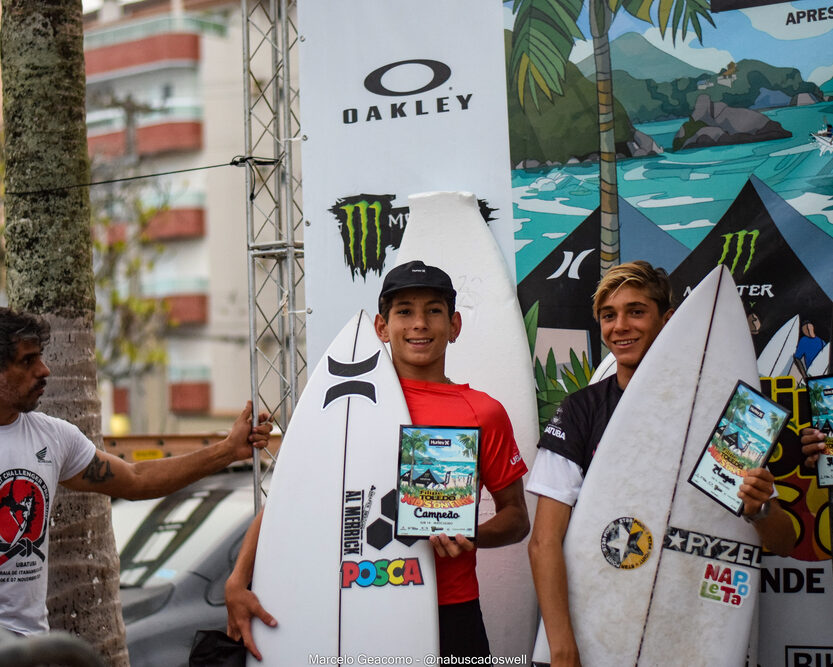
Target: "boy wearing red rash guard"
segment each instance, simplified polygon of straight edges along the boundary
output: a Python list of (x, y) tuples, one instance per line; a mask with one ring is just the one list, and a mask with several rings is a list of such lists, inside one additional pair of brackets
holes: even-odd
[[(496, 515), (479, 525), (476, 543), (461, 536), (436, 535), (429, 538), (435, 550), (440, 624), (440, 652), (442, 656), (489, 656), (489, 646), (480, 610), (476, 572), (476, 548), (498, 547), (521, 541), (529, 531), (529, 523), (521, 479), (527, 469), (516, 446), (510, 421), (502, 405), (486, 394), (472, 389), (466, 384), (456, 384), (445, 375), (445, 358), (447, 346), (459, 337), (462, 325), (460, 313), (455, 310), (456, 293), (448, 275), (440, 269), (415, 261), (393, 268), (385, 278), (379, 298), (379, 312), (375, 320), (376, 333), (382, 341), (390, 344), (391, 356), (410, 412), (412, 423), (481, 428), (481, 480), (495, 500)], [(241, 638), (255, 657), (260, 658), (251, 636), (251, 622), (253, 615), (272, 627), (278, 623), (260, 605), (255, 595), (247, 589), (252, 576), (262, 512), (252, 524), (242, 546), (235, 568), (226, 585), (226, 601), (229, 615), (228, 634), (234, 638)]]

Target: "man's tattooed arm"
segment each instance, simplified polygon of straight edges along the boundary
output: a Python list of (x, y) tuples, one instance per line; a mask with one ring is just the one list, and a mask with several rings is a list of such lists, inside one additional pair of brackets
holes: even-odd
[(102, 483), (114, 477), (109, 461), (102, 461), (96, 453), (92, 461), (86, 469), (83, 475), (83, 479), (91, 483)]

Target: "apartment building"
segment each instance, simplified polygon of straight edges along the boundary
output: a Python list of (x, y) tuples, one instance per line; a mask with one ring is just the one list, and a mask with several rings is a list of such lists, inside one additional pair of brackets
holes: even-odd
[[(189, 170), (141, 180), (138, 195), (144, 207), (158, 208), (146, 231), (154, 243), (153, 265), (143, 271), (135, 286), (143, 297), (165, 302), (169, 323), (161, 337), (168, 359), (140, 380), (118, 381), (103, 393), (103, 413), (131, 415), (131, 432), (170, 433), (226, 428), (249, 394), (248, 309), (244, 171), (230, 166), (207, 169), (201, 168), (226, 163), (243, 152), (243, 75), (240, 3), (205, 0), (84, 0), (88, 144), (94, 168), (107, 164), (111, 174), (156, 174)], [(118, 236), (118, 213), (115, 209), (112, 234)]]

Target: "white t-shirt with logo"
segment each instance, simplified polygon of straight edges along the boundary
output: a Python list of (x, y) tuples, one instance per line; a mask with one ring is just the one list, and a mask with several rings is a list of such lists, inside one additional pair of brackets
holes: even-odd
[(95, 453), (95, 446), (73, 424), (36, 412), (20, 414), (14, 423), (0, 427), (0, 626), (17, 633), (30, 634), (48, 630), (46, 603), (47, 590), (48, 538), (49, 517), (58, 483), (72, 477), (89, 465)]

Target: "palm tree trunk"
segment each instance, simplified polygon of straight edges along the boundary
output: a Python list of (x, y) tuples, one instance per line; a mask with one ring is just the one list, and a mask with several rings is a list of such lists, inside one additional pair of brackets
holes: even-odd
[(604, 0), (591, 0), (589, 13), (591, 33), (593, 40), (599, 125), (600, 151), (600, 179), (601, 249), (600, 253), (601, 275), (603, 276), (609, 268), (619, 263), (619, 236), (618, 195), (614, 125), (614, 105), (610, 51), (608, 32), (613, 18), (608, 3)]
[[(52, 325), (52, 341), (45, 354), (52, 373), (41, 408), (46, 413), (72, 421), (100, 447), (100, 406), (96, 392), (93, 325), (95, 304), (92, 271), (88, 189), (78, 188), (49, 192), (51, 188), (89, 182), (86, 140), (82, 11), (81, 0), (3, 0), (0, 36), (3, 83), (3, 106), (6, 134), (6, 165), (7, 271), (10, 306), (43, 315)], [(78, 634), (93, 644), (110, 665), (128, 665), (118, 591), (118, 560), (111, 527), (109, 498), (95, 494), (81, 494), (60, 490), (51, 515), (48, 606), (51, 627)], [(36, 194), (15, 194), (29, 191), (43, 191)]]

